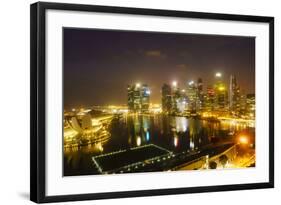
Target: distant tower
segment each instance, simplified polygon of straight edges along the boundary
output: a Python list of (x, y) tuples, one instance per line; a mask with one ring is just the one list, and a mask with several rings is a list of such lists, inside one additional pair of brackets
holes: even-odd
[(201, 94), (203, 93), (203, 82), (201, 78), (198, 78), (197, 83), (198, 92)]
[(229, 105), (230, 111), (234, 112), (238, 112), (240, 109), (240, 90), (238, 86), (236, 77), (233, 75), (230, 76), (229, 94)]
[(255, 119), (255, 94), (247, 94), (246, 99), (246, 113), (248, 118), (251, 119)]
[(235, 91), (237, 88), (237, 81), (235, 76), (233, 75), (231, 75), (230, 78), (229, 94), (229, 99), (230, 109), (233, 109), (233, 105), (235, 100), (234, 97), (235, 99)]
[(210, 111), (209, 112), (214, 110), (215, 102), (215, 94), (214, 90), (212, 86), (208, 86), (207, 88), (207, 92), (205, 106), (206, 111)]
[(225, 84), (222, 82), (221, 77), (222, 79), (222, 75), (221, 73), (217, 73), (215, 74), (216, 80), (216, 82), (214, 86), (215, 96), (215, 107), (216, 111), (225, 111), (225, 110), (227, 107), (228, 98), (227, 95), (227, 90)]
[(180, 101), (181, 95), (179, 87), (177, 82), (175, 80), (172, 84), (172, 113), (177, 113), (179, 111), (178, 108), (178, 104)]
[(146, 84), (140, 84), (139, 83), (132, 85), (128, 85), (127, 89), (128, 93), (128, 107), (131, 112), (148, 112), (149, 109), (150, 97), (151, 92), (149, 88)]
[(200, 104), (199, 108), (202, 109), (204, 102), (204, 96), (203, 87), (203, 83), (202, 78), (198, 78), (197, 83), (198, 96), (199, 100), (199, 104)]
[(187, 96), (189, 100), (189, 102), (188, 109), (190, 113), (195, 113), (197, 111), (198, 103), (198, 95), (196, 86), (194, 82), (195, 81), (191, 81), (188, 83), (187, 90)]
[(165, 83), (162, 87), (162, 108), (163, 112), (167, 113), (171, 113), (172, 109), (172, 89), (170, 85), (166, 84)]

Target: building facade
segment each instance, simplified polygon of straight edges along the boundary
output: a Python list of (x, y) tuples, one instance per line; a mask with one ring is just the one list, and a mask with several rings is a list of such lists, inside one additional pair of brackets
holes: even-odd
[(170, 114), (172, 111), (172, 89), (170, 85), (166, 84), (165, 83), (162, 87), (161, 94), (162, 92), (162, 100), (161, 98), (162, 104), (162, 111), (165, 113)]
[(140, 84), (138, 83), (133, 85), (128, 85), (127, 89), (128, 93), (128, 108), (130, 112), (137, 112), (141, 113), (148, 112), (149, 110), (150, 100), (150, 96), (151, 92), (147, 84)]
[(235, 76), (233, 75), (230, 76), (229, 94), (229, 107), (230, 111), (233, 115), (237, 115), (239, 113), (240, 107), (240, 89), (237, 83), (237, 80)]
[(226, 86), (223, 82), (222, 79), (222, 75), (220, 73), (216, 73), (216, 83), (214, 84), (215, 102), (215, 111), (220, 112), (225, 112), (228, 108), (228, 94)]
[(246, 114), (247, 118), (251, 119), (255, 119), (255, 94), (247, 94), (246, 99)]

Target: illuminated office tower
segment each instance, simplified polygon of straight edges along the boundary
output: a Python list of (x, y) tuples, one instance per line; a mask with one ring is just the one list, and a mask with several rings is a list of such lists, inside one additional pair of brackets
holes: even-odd
[(247, 94), (246, 99), (246, 112), (247, 118), (251, 119), (255, 119), (255, 94)]
[(165, 83), (162, 87), (162, 108), (163, 112), (167, 113), (171, 113), (172, 111), (172, 89), (170, 85), (166, 84)]
[(176, 81), (175, 80), (172, 84), (172, 113), (174, 114), (179, 112), (178, 108), (178, 104), (180, 101), (181, 95), (180, 90)]
[(186, 95), (185, 94), (185, 90), (184, 92), (182, 91), (179, 98), (177, 100), (177, 109), (178, 113), (185, 114), (188, 108), (188, 99)]
[(247, 105), (247, 96), (243, 90), (242, 91), (240, 97), (240, 111), (239, 113), (241, 117), (246, 117)]
[(204, 103), (205, 110), (209, 112), (214, 110), (215, 102), (215, 94), (214, 90), (212, 86), (208, 86), (207, 89), (205, 104)]
[(149, 111), (150, 95), (151, 93), (149, 88), (146, 84), (142, 84), (136, 83), (138, 84), (130, 85), (129, 85), (127, 89), (128, 91), (128, 107), (131, 112), (147, 112)]
[(202, 78), (198, 78), (197, 83), (198, 96), (200, 101), (203, 102), (203, 83)]
[(190, 113), (194, 113), (198, 110), (199, 102), (198, 94), (196, 86), (194, 82), (195, 81), (190, 81), (188, 84), (187, 88), (187, 92), (188, 102), (189, 100), (188, 105), (188, 110)]
[(141, 94), (141, 111), (144, 112), (148, 112), (149, 110), (150, 102), (150, 98), (151, 92), (148, 86), (147, 85), (143, 85), (142, 87)]
[(229, 94), (229, 108), (231, 112), (235, 113), (235, 114), (239, 112), (240, 108), (240, 90), (237, 84), (237, 81), (235, 76), (233, 75), (230, 76)]
[(199, 93), (197, 93), (199, 101), (199, 106), (197, 107), (201, 110), (203, 109), (205, 101), (204, 103), (204, 99), (203, 86), (203, 83), (202, 78), (198, 78), (197, 83), (197, 92)]
[(222, 77), (221, 73), (216, 73), (215, 78), (216, 76), (216, 82), (214, 86), (215, 96), (215, 110), (218, 111), (225, 111), (227, 109), (228, 99), (227, 94), (227, 90), (225, 85), (222, 81)]

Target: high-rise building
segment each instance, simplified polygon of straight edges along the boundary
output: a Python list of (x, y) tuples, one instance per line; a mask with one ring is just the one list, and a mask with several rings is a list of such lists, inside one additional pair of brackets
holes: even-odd
[(246, 95), (244, 90), (243, 89), (240, 95), (240, 107), (239, 114), (241, 117), (245, 117), (246, 116), (247, 104), (247, 95)]
[(130, 85), (129, 85), (127, 89), (128, 91), (128, 107), (131, 112), (148, 112), (149, 109), (150, 97), (151, 92), (149, 88), (146, 84), (142, 84), (136, 83), (138, 84)]
[(199, 106), (198, 106), (200, 110), (202, 110), (204, 106), (204, 96), (203, 87), (203, 83), (202, 78), (198, 78), (197, 83), (197, 87), (199, 102)]
[(247, 94), (246, 99), (246, 113), (247, 117), (251, 119), (255, 119), (255, 94)]
[(221, 73), (216, 73), (215, 78), (216, 76), (216, 82), (214, 86), (215, 96), (215, 110), (218, 111), (226, 111), (228, 103), (227, 90), (225, 85), (222, 81), (222, 77)]
[(206, 97), (204, 105), (205, 109), (205, 110), (209, 112), (214, 110), (215, 104), (215, 92), (212, 86), (208, 86), (207, 89)]
[(199, 101), (198, 94), (197, 90), (198, 91), (196, 86), (194, 82), (195, 81), (190, 81), (187, 86), (187, 90), (188, 104), (188, 111), (191, 113), (196, 113), (197, 109), (198, 111)]
[(187, 109), (188, 101), (188, 99), (186, 95), (186, 90), (184, 89), (180, 90), (180, 89), (176, 81), (174, 81), (171, 86), (167, 84), (164, 84), (162, 87), (162, 110), (164, 113), (171, 114), (185, 114)]
[(187, 110), (188, 106), (188, 101), (187, 97), (185, 93), (185, 90), (182, 90), (179, 97), (178, 97), (176, 101), (177, 111), (178, 113), (185, 114)]
[(171, 113), (172, 111), (172, 89), (170, 85), (166, 84), (165, 83), (162, 87), (162, 111), (166, 113)]
[(240, 91), (239, 87), (237, 83), (236, 77), (233, 75), (230, 76), (229, 94), (229, 108), (232, 113), (237, 114), (239, 112), (240, 108)]
[(181, 97), (181, 93), (178, 85), (176, 81), (175, 80), (172, 84), (172, 113), (175, 114), (179, 112), (178, 105), (179, 102)]

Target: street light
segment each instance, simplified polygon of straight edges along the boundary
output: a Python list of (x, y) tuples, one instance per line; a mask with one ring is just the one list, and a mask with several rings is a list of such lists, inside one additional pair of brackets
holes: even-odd
[(177, 87), (177, 81), (173, 81), (172, 84), (174, 87)]

